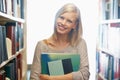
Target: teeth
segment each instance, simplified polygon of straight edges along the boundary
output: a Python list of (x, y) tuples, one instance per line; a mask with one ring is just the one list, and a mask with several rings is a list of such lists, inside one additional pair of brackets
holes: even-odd
[(66, 27), (61, 24), (58, 24), (58, 27), (60, 27), (64, 29), (68, 29)]

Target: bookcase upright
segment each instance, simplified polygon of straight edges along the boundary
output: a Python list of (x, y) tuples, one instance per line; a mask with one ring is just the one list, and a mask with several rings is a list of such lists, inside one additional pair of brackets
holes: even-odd
[(0, 0), (0, 80), (7, 80), (5, 79), (14, 80), (26, 80), (27, 76), (27, 70), (26, 53), (26, 0)]
[(97, 39), (96, 52), (96, 80), (120, 80), (120, 0), (99, 0), (99, 25), (97, 29), (98, 33)]

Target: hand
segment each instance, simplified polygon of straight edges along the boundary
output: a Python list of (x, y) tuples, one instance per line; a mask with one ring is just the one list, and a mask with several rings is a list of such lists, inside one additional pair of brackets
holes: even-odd
[(40, 76), (40, 80), (51, 80), (49, 75), (44, 74), (40, 74), (39, 78)]

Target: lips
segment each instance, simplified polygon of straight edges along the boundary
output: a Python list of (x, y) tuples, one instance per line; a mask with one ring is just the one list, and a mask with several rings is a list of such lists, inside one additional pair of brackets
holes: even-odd
[(64, 25), (60, 24), (57, 25), (57, 26), (59, 30), (66, 30), (67, 29)]

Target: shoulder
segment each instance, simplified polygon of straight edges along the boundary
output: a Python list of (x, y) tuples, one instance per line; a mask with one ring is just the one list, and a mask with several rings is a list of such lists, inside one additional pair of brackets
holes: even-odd
[(86, 47), (87, 46), (86, 43), (85, 39), (81, 38), (81, 39), (78, 44), (77, 47), (84, 47), (85, 46)]
[(45, 52), (48, 47), (46, 43), (46, 39), (43, 40), (41, 40), (37, 42), (36, 49), (43, 51), (45, 50)]
[(45, 43), (46, 39), (43, 40), (40, 40), (38, 41), (36, 46), (38, 47), (42, 46), (45, 46), (47, 44)]

